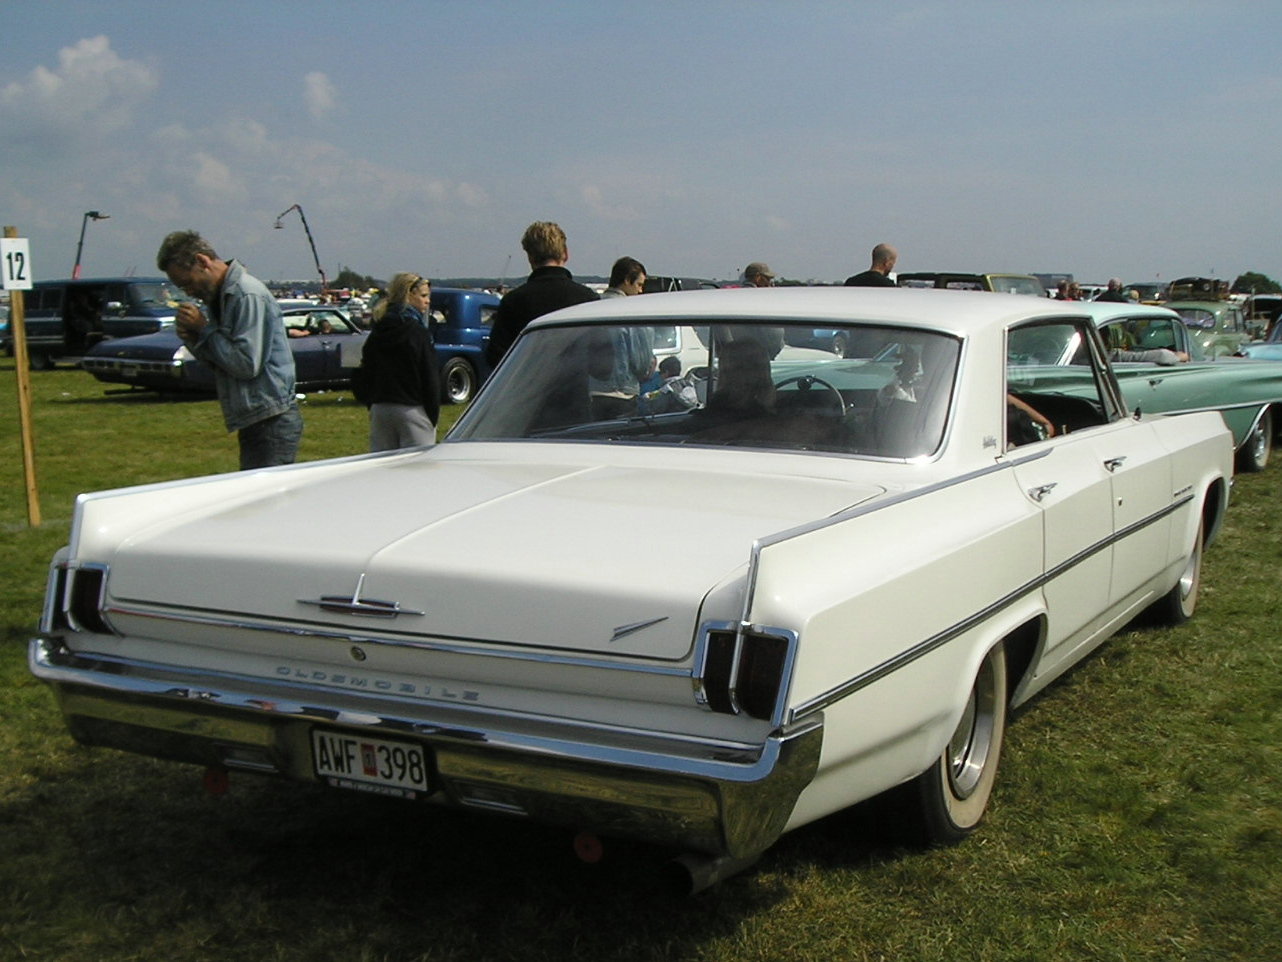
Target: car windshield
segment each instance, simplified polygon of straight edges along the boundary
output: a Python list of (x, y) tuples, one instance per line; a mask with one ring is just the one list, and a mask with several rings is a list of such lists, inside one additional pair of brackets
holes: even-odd
[(158, 283), (137, 283), (129, 286), (130, 296), (135, 305), (153, 308), (173, 307), (181, 298), (167, 284)]
[(1018, 293), (1044, 297), (1046, 292), (1040, 282), (1036, 278), (1030, 277), (999, 275), (990, 275), (989, 279), (993, 291), (1004, 293)]
[(1182, 307), (1175, 309), (1187, 326), (1204, 329), (1209, 329), (1215, 327), (1215, 314), (1211, 311), (1203, 309)]
[(1116, 362), (1156, 360), (1148, 356), (1135, 356), (1158, 350), (1178, 352), (1187, 350), (1190, 360), (1198, 361), (1206, 359), (1200, 345), (1195, 339), (1181, 337), (1175, 326), (1181, 322), (1178, 318), (1137, 316), (1113, 321), (1101, 326), (1101, 335), (1110, 353), (1110, 359)]
[(848, 332), (848, 357), (787, 343), (813, 331), (819, 322), (774, 326), (698, 318), (698, 325), (586, 325), (537, 328), (524, 334), (450, 436), (451, 440), (564, 440), (663, 445), (682, 444), (811, 451), (899, 458), (930, 456), (939, 448), (947, 420), (960, 352), (960, 340), (940, 333), (910, 328), (825, 322), (829, 330)]

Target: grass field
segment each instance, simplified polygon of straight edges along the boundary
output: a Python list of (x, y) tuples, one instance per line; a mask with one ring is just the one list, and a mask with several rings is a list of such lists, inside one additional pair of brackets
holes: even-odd
[[(546, 960), (1113, 960), (1282, 960), (1282, 647), (1278, 638), (1282, 529), (1277, 467), (1238, 480), (1225, 530), (1206, 558), (1201, 607), (1192, 622), (1175, 630), (1125, 631), (1021, 712), (1011, 727), (990, 814), (977, 835), (958, 847), (927, 850), (895, 847), (872, 809), (859, 809), (788, 834), (751, 870), (689, 900), (670, 900), (655, 885), (659, 852), (619, 844), (595, 867), (576, 862), (566, 832), (240, 775), (222, 798), (204, 794), (196, 768), (76, 746), (65, 732), (48, 691), (26, 671), (26, 644), (38, 616), (49, 557), (64, 540), (77, 492), (234, 469), (237, 454), (212, 401), (161, 401), (146, 395), (109, 395), (82, 371), (62, 370), (32, 374), (42, 526), (26, 525), (13, 361), (0, 360), (0, 558), (0, 960)], [(364, 451), (366, 414), (348, 398), (326, 393), (307, 399), (302, 460)]]

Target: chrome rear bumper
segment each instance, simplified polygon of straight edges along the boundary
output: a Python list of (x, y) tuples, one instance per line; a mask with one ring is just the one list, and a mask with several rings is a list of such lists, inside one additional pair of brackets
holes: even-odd
[(429, 749), (435, 774), (431, 802), (526, 816), (538, 821), (731, 857), (752, 856), (770, 846), (784, 830), (799, 794), (815, 776), (822, 742), (822, 715), (752, 745), (602, 727), (552, 718), (404, 702), (397, 699), (223, 673), (180, 671), (162, 665), (73, 653), (55, 636), (41, 636), (31, 641), (28, 660), (33, 674), (52, 686), (71, 733), (84, 744), (112, 747), (150, 756), (313, 781), (310, 732), (315, 726), (414, 741)]

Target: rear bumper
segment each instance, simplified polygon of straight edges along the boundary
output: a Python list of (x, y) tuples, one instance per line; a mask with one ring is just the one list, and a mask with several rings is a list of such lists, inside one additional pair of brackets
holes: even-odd
[(293, 683), (274, 683), (238, 675), (174, 670), (166, 666), (72, 653), (53, 635), (32, 640), (28, 660), (33, 674), (52, 686), (71, 733), (81, 742), (170, 759), (314, 781), (310, 744), (315, 726), (419, 742), (429, 751), (435, 775), (429, 802), (530, 817), (538, 821), (735, 858), (759, 854), (783, 833), (798, 796), (816, 774), (822, 740), (821, 716), (753, 745), (694, 739), (658, 732), (612, 729), (552, 718), (405, 703), (390, 697), (345, 693)]

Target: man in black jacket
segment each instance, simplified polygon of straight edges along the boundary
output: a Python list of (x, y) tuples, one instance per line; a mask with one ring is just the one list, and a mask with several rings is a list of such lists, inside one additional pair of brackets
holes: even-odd
[(575, 282), (565, 265), (569, 258), (566, 236), (563, 230), (554, 222), (535, 222), (526, 229), (521, 242), (532, 269), (527, 282), (506, 294), (495, 313), (485, 359), (495, 366), (527, 324), (534, 319), (561, 308), (598, 299), (598, 295), (590, 289)]
[(846, 279), (844, 286), (875, 286), (896, 287), (895, 282), (888, 276), (894, 269), (897, 259), (897, 251), (891, 245), (882, 243), (877, 245), (872, 252), (872, 262), (869, 269)]

